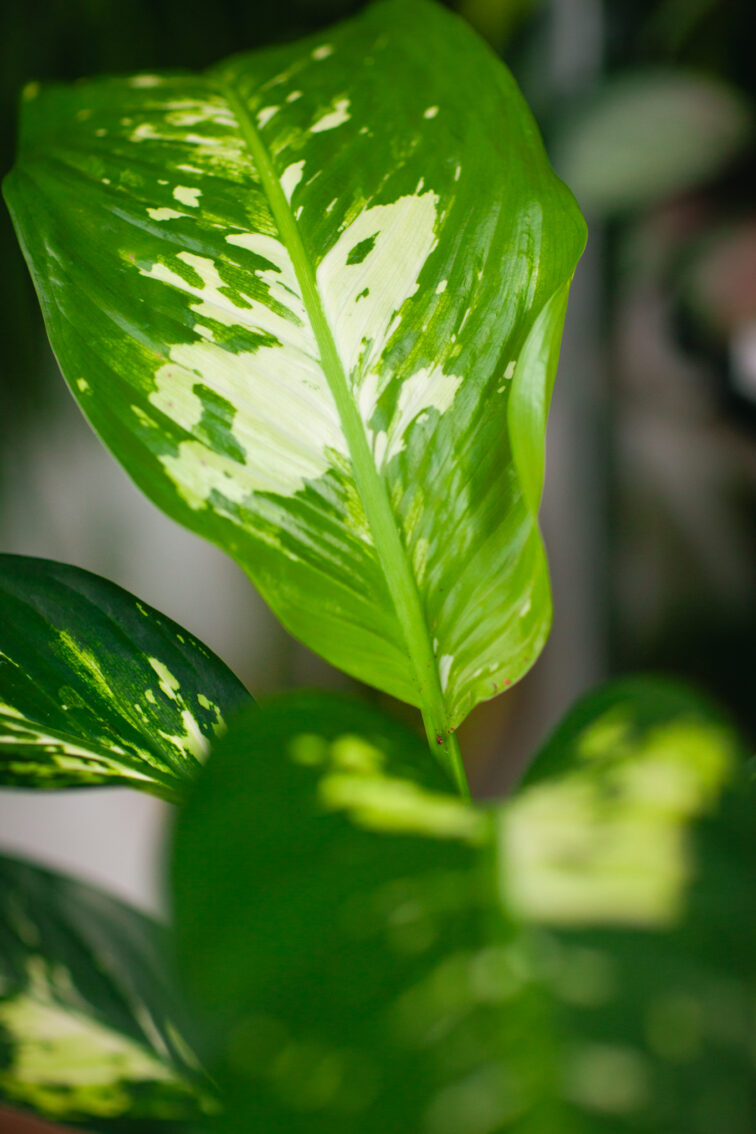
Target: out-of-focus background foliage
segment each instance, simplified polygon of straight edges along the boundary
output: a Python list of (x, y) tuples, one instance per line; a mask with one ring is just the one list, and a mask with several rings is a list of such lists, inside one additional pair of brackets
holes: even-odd
[[(754, 196), (756, 79), (746, 0), (455, 0), (454, 6), (502, 53), (533, 107), (557, 170), (574, 189), (590, 224), (590, 245), (575, 279), (550, 430), (544, 526), (550, 552), (555, 600), (554, 634), (539, 664), (517, 688), (476, 711), (461, 731), (462, 744), (477, 792), (493, 794), (509, 785), (537, 744), (580, 691), (609, 675), (634, 670), (665, 671), (693, 679), (720, 698), (747, 731), (756, 732), (753, 641), (756, 628), (756, 200)], [(302, 684), (347, 687), (349, 682), (285, 635), (236, 567), (219, 552), (180, 529), (142, 498), (89, 431), (62, 384), (45, 338), (38, 305), (5, 210), (0, 214), (0, 548), (58, 559), (102, 573), (129, 588), (207, 641), (258, 694)], [(357, 0), (282, 0), (264, 5), (223, 0), (202, 8), (171, 0), (15, 0), (0, 14), (0, 168), (12, 165), (18, 92), (25, 82), (169, 67), (202, 67), (226, 55), (315, 30), (362, 6)], [(154, 863), (159, 852), (162, 806), (146, 797), (114, 791), (48, 797), (0, 792), (0, 843), (102, 882), (147, 906), (160, 903)]]

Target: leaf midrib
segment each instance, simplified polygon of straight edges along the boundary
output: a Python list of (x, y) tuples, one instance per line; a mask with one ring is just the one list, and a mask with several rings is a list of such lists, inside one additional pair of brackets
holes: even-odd
[(337, 409), (352, 463), (355, 481), (412, 665), (428, 740), (432, 749), (442, 757), (463, 795), (469, 792), (456, 738), (450, 728), (446, 703), (416, 581), (390, 503), (385, 483), (378, 473), (363, 422), (349, 386), (345, 369), (319, 295), (314, 268), (266, 147), (245, 103), (230, 79), (220, 80), (220, 89), (236, 119), (243, 139), (249, 151), (279, 232), (291, 258), (320, 355), (320, 362)]

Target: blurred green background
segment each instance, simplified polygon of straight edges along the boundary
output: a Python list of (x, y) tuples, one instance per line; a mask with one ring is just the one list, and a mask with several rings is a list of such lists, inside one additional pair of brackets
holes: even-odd
[[(756, 732), (756, 700), (753, 695), (756, 582), (756, 228), (754, 116), (756, 78), (744, 0), (458, 0), (451, 5), (480, 30), (513, 70), (536, 114), (557, 170), (573, 188), (589, 221), (590, 243), (575, 280), (551, 424), (543, 521), (551, 558), (556, 610), (553, 636), (538, 666), (516, 689), (475, 711), (460, 733), (475, 789), (487, 795), (503, 790), (577, 694), (607, 675), (637, 670), (665, 671), (695, 680), (724, 702), (751, 736)], [(348, 687), (350, 683), (286, 636), (233, 564), (164, 517), (142, 498), (87, 429), (63, 385), (45, 339), (38, 305), (5, 209), (0, 216), (2, 363), (0, 374), (0, 548), (55, 558), (106, 574), (186, 625), (230, 663), (255, 693), (304, 684)], [(70, 80), (87, 74), (208, 65), (225, 55), (313, 31), (363, 6), (355, 0), (282, 0), (264, 5), (217, 0), (210, 9), (176, 1), (12, 0), (0, 14), (0, 167), (12, 165), (18, 92), (28, 80)], [(159, 903), (153, 867), (160, 840), (160, 804), (117, 793), (44, 799), (0, 792), (0, 841), (97, 879), (148, 905)]]

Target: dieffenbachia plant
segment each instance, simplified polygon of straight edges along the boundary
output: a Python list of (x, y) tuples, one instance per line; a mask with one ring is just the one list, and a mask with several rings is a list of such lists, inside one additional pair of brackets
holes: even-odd
[(70, 386), (91, 424), (144, 491), (174, 518), (224, 547), (242, 564), (285, 625), (306, 644), (359, 679), (421, 708), (430, 741), (464, 779), (453, 731), (474, 705), (520, 679), (543, 647), (551, 617), (547, 570), (536, 518), (542, 483), (545, 422), (570, 281), (584, 242), (584, 224), (570, 193), (552, 172), (528, 108), (507, 70), (463, 22), (427, 0), (385, 0), (320, 38), (234, 58), (202, 74), (149, 74), (25, 90), (18, 161), (4, 189), (43, 307), (51, 342)]
[[(222, 546), (243, 565), (287, 627), (336, 666), (422, 709), (428, 742), (359, 702), (301, 693), (256, 708), (236, 678), (190, 634), (119, 588), (76, 568), (0, 555), (0, 786), (46, 787), (133, 785), (181, 805), (173, 848), (174, 929), (163, 930), (88, 887), (0, 858), (0, 1100), (89, 1130), (154, 1134), (239, 1134), (251, 1130), (315, 1134), (650, 1134), (749, 1134), (754, 1072), (747, 1013), (756, 1000), (753, 799), (733, 729), (696, 696), (660, 682), (619, 683), (591, 696), (566, 717), (509, 800), (480, 807), (469, 800), (454, 730), (474, 704), (515, 682), (535, 659), (547, 633), (551, 603), (537, 516), (544, 471), (544, 432), (569, 284), (585, 233), (571, 195), (551, 172), (529, 112), (506, 70), (460, 21), (427, 0), (386, 0), (315, 40), (239, 57), (202, 74), (147, 74), (26, 91), (19, 161), (5, 188), (63, 372), (91, 423), (142, 488), (171, 515)], [(164, 958), (176, 957), (185, 1006), (178, 1005)]]

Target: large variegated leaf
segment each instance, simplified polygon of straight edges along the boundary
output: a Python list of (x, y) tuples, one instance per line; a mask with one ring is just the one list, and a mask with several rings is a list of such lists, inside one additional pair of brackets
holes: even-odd
[(39, 559), (0, 554), (0, 786), (51, 788), (122, 784), (136, 787), (171, 800), (182, 797), (210, 743), (223, 732), (227, 717), (252, 702), (248, 693), (227, 667), (192, 635), (118, 586), (81, 569)]
[(144, 490), (173, 516), (232, 552), (291, 631), (337, 666), (424, 709), (428, 733), (441, 744), (474, 703), (510, 685), (529, 667), (543, 645), (551, 615), (546, 567), (536, 523), (546, 412), (569, 282), (584, 240), (584, 225), (572, 198), (548, 165), (535, 125), (508, 71), (462, 21), (427, 0), (386, 0), (321, 38), (233, 59), (202, 75), (148, 74), (26, 91), (18, 162), (5, 190), (42, 302), (52, 343), (70, 386), (95, 429)]
[(649, 682), (618, 685), (584, 702), (545, 749), (519, 793), (500, 806), (485, 810), (459, 799), (429, 774), (421, 784), (406, 773), (429, 759), (419, 741), (363, 707), (313, 696), (288, 698), (235, 725), (210, 756), (198, 790), (180, 816), (174, 863), (178, 939), (185, 980), (204, 1009), (216, 1012), (222, 1037), (209, 1058), (225, 1089), (226, 1130), (286, 1130), (288, 1134), (556, 1134), (620, 1134), (655, 1131), (747, 1134), (755, 1103), (749, 1023), (756, 983), (753, 797), (737, 779), (738, 742), (726, 724), (689, 693)]
[(169, 1134), (219, 1109), (212, 1089), (190, 1048), (183, 1013), (168, 975), (165, 932), (159, 926), (132, 909), (89, 886), (0, 855), (0, 1100), (80, 1128)]

